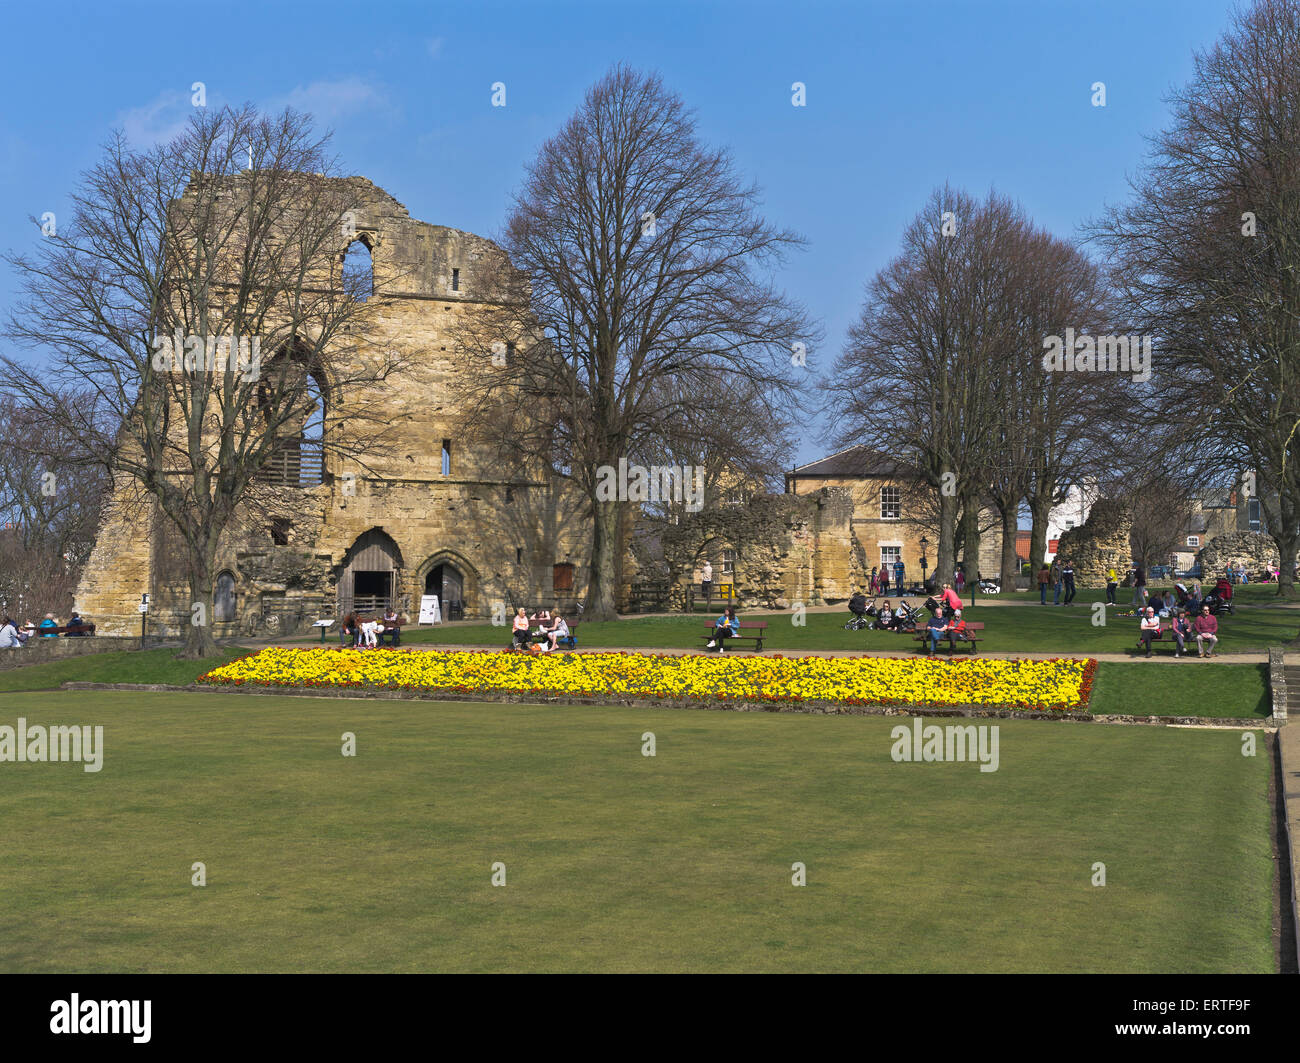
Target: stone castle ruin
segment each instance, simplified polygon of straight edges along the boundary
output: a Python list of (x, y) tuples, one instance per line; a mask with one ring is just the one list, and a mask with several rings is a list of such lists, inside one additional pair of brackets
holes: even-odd
[[(589, 542), (567, 483), (547, 469), (504, 469), (486, 448), (478, 448), (453, 406), (450, 385), (457, 334), (484, 312), (480, 281), (499, 259), (500, 249), (476, 235), (415, 220), (397, 200), (362, 177), (344, 179), (358, 204), (354, 239), (340, 241), (339, 256), (359, 252), (370, 258), (375, 274), (398, 278), (377, 297), (373, 339), (396, 349), (403, 368), (386, 382), (385, 410), (394, 443), (359, 465), (349, 465), (324, 450), (311, 431), (303, 431), (280, 450), (257, 484), (264, 503), (240, 513), (220, 543), (212, 618), (215, 637), (299, 628), (354, 608), (372, 610), (392, 604), (413, 618), (423, 594), (438, 594), (444, 617), (489, 617), (494, 602), (573, 602), (585, 592)], [(176, 636), (190, 619), (190, 595), (176, 529), (133, 482), (116, 484), (76, 596), (76, 608), (108, 634), (139, 634), (141, 595), (150, 593), (149, 631)], [(331, 393), (328, 380), (314, 380), (317, 432), (329, 430), (329, 410), (345, 398)]]

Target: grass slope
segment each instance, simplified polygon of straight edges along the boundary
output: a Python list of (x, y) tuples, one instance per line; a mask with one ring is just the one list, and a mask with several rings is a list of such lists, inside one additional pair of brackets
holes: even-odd
[[(166, 694), (8, 693), (0, 699), (0, 722), (103, 724), (106, 750), (103, 772), (89, 775), (73, 764), (4, 764), (0, 770), (6, 858), (0, 862), (0, 969), (7, 971), (635, 971), (1271, 971), (1268, 758), (1243, 758), (1239, 733), (1003, 722), (998, 772), (981, 774), (973, 764), (893, 763), (888, 719)], [(358, 757), (339, 756), (342, 732), (357, 733)], [(192, 862), (206, 862), (207, 887), (190, 886)], [(792, 862), (807, 864), (808, 886), (790, 886)], [(490, 886), (492, 862), (507, 864), (507, 886)], [(640, 755), (644, 731), (656, 733), (657, 757)], [(1106, 863), (1107, 885), (1090, 886), (1094, 862)]]
[[(1113, 615), (1120, 610), (1110, 609), (1104, 627), (1092, 624), (1093, 610), (1085, 606), (1041, 607), (1035, 604), (1015, 607), (978, 607), (963, 610), (964, 619), (986, 623), (981, 651), (1057, 653), (1070, 656), (1135, 650), (1139, 620)], [(842, 626), (851, 614), (845, 613), (811, 613), (804, 615), (805, 625), (794, 624), (794, 614), (776, 614), (753, 618), (768, 622), (765, 650), (812, 652), (838, 650), (871, 651), (909, 649), (917, 644), (908, 636), (879, 631), (846, 632)], [(704, 618), (685, 616), (641, 617), (601, 623), (583, 623), (578, 631), (581, 646), (656, 648), (704, 647), (698, 636), (709, 628)], [(1220, 619), (1221, 651), (1225, 653), (1262, 649), (1294, 637), (1300, 624), (1300, 610), (1250, 608)], [(481, 624), (404, 630), (403, 644), (481, 645), (506, 646), (510, 640), (509, 628)], [(1172, 642), (1167, 650), (1158, 644), (1157, 652), (1172, 652)]]
[[(185, 685), (219, 664), (247, 654), (249, 650), (238, 647), (222, 647), (219, 657), (196, 661), (176, 660), (177, 650), (169, 648), (140, 651), (115, 651), (26, 666), (0, 672), (0, 691), (53, 689), (65, 682), (86, 682)], [(21, 649), (7, 652), (22, 653)]]

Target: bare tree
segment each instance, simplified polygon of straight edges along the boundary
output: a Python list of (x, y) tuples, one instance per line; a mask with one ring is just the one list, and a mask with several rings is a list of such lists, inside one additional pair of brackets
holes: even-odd
[[(811, 348), (818, 337), (802, 310), (778, 291), (767, 274), (800, 240), (766, 223), (757, 213), (758, 191), (738, 178), (727, 152), (705, 147), (696, 136), (693, 116), (658, 77), (617, 67), (590, 89), (582, 105), (532, 162), (501, 241), (513, 268), (502, 269), (488, 301), (497, 308), (461, 335), (460, 404), (484, 431), (508, 425), (512, 446), (553, 457), (552, 465), (591, 506), (592, 542), (587, 616), (612, 618), (626, 500), (603, 492), (604, 470), (664, 447), (667, 434), (700, 425), (697, 407), (706, 408), (716, 397), (739, 393), (787, 413), (795, 407), (800, 342)], [(767, 442), (721, 432), (700, 436), (698, 454), (713, 446), (731, 457)], [(513, 358), (500, 355), (507, 342), (518, 345)]]
[(1296, 596), (1292, 565), (1300, 547), (1300, 4), (1295, 0), (1264, 0), (1234, 14), (1230, 28), (1212, 48), (1194, 56), (1194, 78), (1171, 96), (1171, 126), (1155, 138), (1144, 170), (1133, 180), (1131, 201), (1109, 213), (1091, 229), (1112, 257), (1117, 278), (1135, 324), (1156, 339), (1157, 386), (1151, 402), (1161, 422), (1178, 428), (1162, 446), (1170, 468), (1194, 468), (1203, 479), (1241, 477), (1241, 489), (1258, 497), (1282, 560), (1278, 594)]
[[(9, 322), (9, 337), (35, 350), (30, 359), (5, 358), (7, 390), (43, 413), (70, 460), (103, 465), (123, 488), (134, 484), (151, 498), (182, 545), (192, 606), (183, 655), (198, 658), (215, 652), (211, 628), (214, 563), (220, 537), (255, 491), (256, 478), (270, 463), (300, 469), (305, 425), (320, 400), (326, 405), (322, 445), (328, 453), (361, 456), (384, 440), (374, 390), (397, 367), (395, 359), (365, 327), (381, 291), (365, 290), (341, 268), (358, 202), (352, 182), (330, 176), (335, 166), (307, 117), (290, 111), (269, 118), (248, 109), (197, 112), (186, 131), (169, 144), (137, 152), (118, 133), (73, 197), (73, 215), (31, 252), (7, 256), (20, 275), (24, 295)], [(64, 398), (71, 391), (90, 391), (98, 398), (93, 410)]]
[(1010, 200), (992, 194), (980, 203), (965, 193), (938, 189), (904, 232), (902, 251), (869, 285), (862, 314), (827, 386), (828, 408), (837, 439), (865, 442), (914, 466), (933, 497), (938, 535), (936, 571), (952, 572), (959, 538), (971, 563), (979, 553), (981, 504), (989, 498), (1000, 511), (1014, 560), (1014, 532), (1022, 499), (1054, 498), (1067, 454), (1062, 428), (1086, 419), (1077, 406), (1080, 384), (1042, 371), (1043, 340), (1051, 326), (1088, 325), (1097, 294), (1095, 272), (1075, 249), (1036, 229)]
[[(92, 547), (108, 481), (103, 469), (64, 461), (60, 455), (76, 447), (76, 442), (57, 438), (45, 414), (0, 395), (0, 424), (4, 425), (8, 444), (0, 449), (0, 609), (18, 611), (20, 604), (29, 611), (66, 616), (71, 607), (75, 585)], [(67, 396), (66, 403), (89, 404), (93, 396)]]

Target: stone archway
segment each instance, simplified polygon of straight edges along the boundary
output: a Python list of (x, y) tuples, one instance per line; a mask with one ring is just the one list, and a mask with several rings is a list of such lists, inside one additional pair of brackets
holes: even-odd
[(468, 560), (454, 551), (444, 550), (431, 555), (416, 570), (416, 581), (420, 594), (434, 594), (438, 596), (444, 620), (461, 619), (467, 615), (480, 615), (483, 604), (479, 602), (480, 584), (478, 571)]
[(403, 567), (401, 553), (395, 541), (380, 527), (370, 529), (357, 538), (344, 556), (338, 581), (338, 599), (340, 615), (355, 610), (362, 612), (380, 612), (388, 607), (400, 605), (400, 574)]

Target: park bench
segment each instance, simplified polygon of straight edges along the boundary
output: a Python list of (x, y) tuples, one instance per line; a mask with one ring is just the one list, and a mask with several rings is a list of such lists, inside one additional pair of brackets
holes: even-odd
[[(985, 626), (984, 622), (969, 622), (965, 625), (964, 637), (959, 639), (946, 633), (941, 637), (949, 641), (951, 656), (958, 642), (970, 644), (970, 653), (973, 655), (977, 653), (977, 645), (982, 639), (982, 632)], [(924, 627), (917, 627), (913, 640), (928, 646), (929, 640), (928, 629)]]
[(88, 622), (80, 625), (39, 628), (32, 634), (31, 639), (35, 640), (44, 637), (72, 634), (72, 637), (87, 636), (93, 636), (95, 631), (95, 625)]
[[(577, 630), (582, 622), (581, 617), (577, 617), (571, 622), (566, 621), (569, 632), (568, 636), (557, 637), (556, 644), (557, 649), (561, 647), (571, 650), (576, 649), (578, 644)], [(529, 636), (531, 643), (544, 644), (549, 642), (549, 636), (545, 633), (531, 630)], [(506, 650), (514, 651), (516, 647), (512, 634), (512, 639)]]
[[(1152, 642), (1164, 641), (1168, 633), (1168, 641), (1175, 643), (1175, 653), (1176, 651), (1176, 641), (1171, 633), (1173, 629), (1172, 623), (1166, 623), (1162, 622), (1158, 631), (1155, 632), (1152, 637)], [(1189, 635), (1185, 637), (1185, 643), (1194, 643), (1196, 632), (1193, 630)], [(1145, 647), (1140, 631), (1136, 642), (1139, 650)]]
[[(746, 622), (742, 621), (739, 625), (741, 635), (725, 639), (723, 644), (727, 645), (745, 642), (755, 642), (753, 648), (755, 652), (762, 652), (767, 622)], [(710, 623), (708, 627), (708, 633), (700, 637), (707, 644), (711, 639), (714, 625)], [(752, 632), (747, 636), (746, 631)]]

